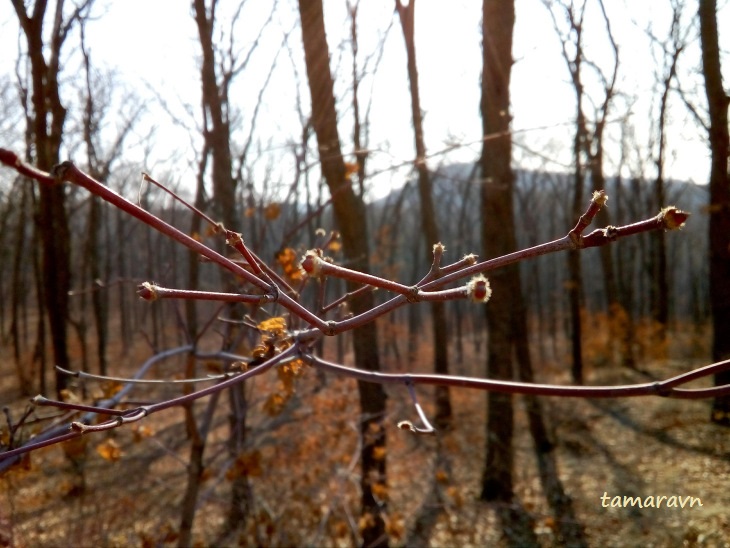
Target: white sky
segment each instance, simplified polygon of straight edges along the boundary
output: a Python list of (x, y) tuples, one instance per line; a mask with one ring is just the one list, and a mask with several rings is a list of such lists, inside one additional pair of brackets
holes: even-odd
[[(197, 31), (190, 13), (190, 2), (178, 0), (99, 0), (101, 18), (89, 24), (87, 34), (94, 63), (114, 68), (118, 78), (146, 98), (150, 115), (141, 127), (158, 126), (154, 155), (158, 160), (174, 154), (189, 164), (180, 176), (192, 186), (195, 151), (187, 132), (159, 110), (151, 89), (162, 96), (188, 127), (195, 123), (182, 106), (188, 103), (199, 120), (199, 87)], [(417, 52), (427, 145), (432, 154), (452, 143), (472, 144), (430, 161), (433, 168), (440, 161), (474, 161), (480, 149), (479, 84), (481, 58), (480, 3), (476, 0), (419, 0), (416, 19)], [(556, 161), (545, 164), (549, 170), (570, 164), (575, 98), (548, 10), (540, 0), (517, 0), (512, 91), (513, 126), (519, 142), (539, 155), (515, 148), (516, 165), (527, 167), (543, 166), (546, 157)], [(236, 79), (231, 96), (246, 125), (269, 67), (277, 63), (256, 130), (265, 150), (274, 149), (275, 153), (262, 152), (255, 173), (262, 174), (268, 167), (283, 186), (291, 182), (291, 154), (282, 159), (279, 151), (300, 136), (294, 68), (304, 80), (301, 50), (296, 47), (302, 36), (297, 27), (290, 37), (295, 64), (281, 47), (283, 33), (293, 28), (297, 20), (294, 0), (280, 0), (274, 24), (266, 31), (248, 69)], [(644, 31), (650, 24), (658, 37), (665, 37), (669, 27), (668, 1), (634, 2), (627, 0), (606, 0), (613, 29), (620, 46), (619, 90), (625, 95), (617, 100), (611, 119), (622, 119), (633, 102), (630, 119), (638, 142), (631, 147), (641, 150), (648, 166), (648, 130), (657, 101), (654, 89), (658, 66)], [(370, 169), (378, 171), (414, 158), (404, 47), (400, 26), (396, 20), (387, 39), (385, 54), (376, 75), (363, 80), (361, 101), (366, 101), (372, 88)], [(671, 130), (666, 177), (706, 183), (710, 160), (703, 136), (675, 94), (669, 111)], [(332, 67), (337, 71), (337, 92), (343, 101), (339, 109), (344, 150), (351, 150), (349, 94), (350, 64), (348, 47), (343, 43), (350, 35), (345, 0), (325, 0), (325, 12)], [(360, 46), (363, 57), (376, 48), (380, 36), (394, 16), (392, 0), (362, 0), (360, 10)], [(0, 4), (0, 52), (0, 73), (12, 74), (17, 41), (16, 23), (9, 2)], [(598, 64), (608, 62), (605, 34), (595, 0), (589, 0), (584, 46)], [(270, 12), (271, 0), (248, 0), (237, 36), (238, 47), (244, 48)], [(679, 61), (683, 85), (700, 106), (705, 104), (698, 78), (699, 46), (695, 39)], [(619, 154), (620, 124), (612, 123), (608, 131), (606, 172), (612, 174)], [(393, 170), (375, 180), (377, 195), (403, 180), (408, 171)], [(721, 2), (720, 31), (726, 53), (730, 31), (728, 2)], [(695, 14), (695, 2), (688, 2), (687, 19)], [(78, 78), (76, 70), (66, 71), (66, 79)], [(647, 167), (644, 176), (652, 177), (654, 168)], [(309, 95), (301, 95), (307, 111)], [(725, 56), (726, 75), (730, 60)]]

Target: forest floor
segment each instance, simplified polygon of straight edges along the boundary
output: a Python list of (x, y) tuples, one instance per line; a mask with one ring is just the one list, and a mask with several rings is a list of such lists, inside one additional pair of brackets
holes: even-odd
[[(710, 403), (652, 398), (589, 400), (544, 398), (540, 401), (557, 446), (539, 468), (521, 398), (516, 397), (515, 500), (510, 506), (478, 501), (485, 443), (484, 421), (485, 393), (453, 389), (454, 428), (431, 438), (416, 436), (395, 427), (399, 420), (417, 421), (405, 388), (389, 388), (388, 446), (388, 489), (378, 493), (387, 507), (387, 528), (394, 545), (461, 547), (585, 544), (595, 546), (730, 546), (730, 430), (709, 424)], [(332, 377), (323, 382), (312, 370), (297, 380), (297, 392), (283, 412), (271, 415), (262, 410), (267, 393), (276, 389), (274, 372), (250, 383), (246, 390), (251, 402), (247, 451), (234, 461), (227, 453), (227, 400), (223, 397), (209, 444), (194, 530), (195, 545), (348, 546), (357, 545), (359, 490), (357, 430), (358, 393), (354, 381)], [(173, 546), (177, 544), (181, 501), (185, 490), (188, 447), (181, 410), (171, 410), (109, 433), (85, 436), (79, 445), (38, 450), (23, 463), (0, 476), (0, 546)], [(640, 371), (616, 366), (595, 366), (587, 371), (588, 384), (623, 384), (666, 378), (707, 363), (692, 357), (642, 362)], [(226, 530), (231, 480), (237, 475), (247, 476), (251, 493), (248, 522), (231, 533)], [(14, 386), (13, 370), (0, 366), (0, 402), (18, 416), (24, 405)], [(542, 364), (536, 368), (539, 382), (569, 383), (563, 367)], [(484, 364), (467, 356), (455, 373), (478, 375)], [(643, 503), (651, 500), (662, 507), (623, 507), (624, 497), (639, 497)], [(136, 395), (142, 399), (163, 394), (143, 391)], [(686, 496), (702, 501), (680, 507)], [(553, 495), (562, 491), (563, 496), (547, 499), (545, 485)], [(162, 366), (154, 376), (171, 374)], [(124, 368), (131, 373), (133, 359)], [(392, 371), (397, 366), (384, 360)]]

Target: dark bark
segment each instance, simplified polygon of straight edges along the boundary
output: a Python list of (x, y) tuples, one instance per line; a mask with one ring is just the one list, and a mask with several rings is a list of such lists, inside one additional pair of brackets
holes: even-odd
[[(483, 0), (483, 63), (481, 105), (482, 125), (484, 138), (480, 162), (482, 181), (482, 239), (485, 259), (501, 256), (515, 250), (517, 246), (514, 227), (513, 200), (514, 177), (511, 166), (510, 108), (509, 90), (512, 62), (512, 39), (515, 16), (513, 0)], [(493, 292), (486, 309), (489, 338), (486, 377), (498, 379), (513, 379), (514, 312), (515, 300), (521, 298), (518, 266), (514, 265), (496, 271), (489, 277)], [(487, 438), (485, 466), (482, 480), (481, 499), (506, 502), (513, 498), (512, 470), (514, 454), (512, 445), (513, 431), (513, 397), (509, 394), (490, 393), (487, 397)]]
[(18, 211), (17, 225), (14, 239), (15, 243), (13, 252), (11, 310), (11, 321), (10, 330), (13, 343), (13, 352), (21, 395), (30, 396), (33, 390), (33, 383), (32, 372), (22, 357), (23, 351), (23, 343), (21, 337), (21, 309), (28, 306), (26, 273), (22, 267), (23, 259), (26, 249), (26, 219), (27, 215), (29, 190), (24, 186), (20, 190), (21, 196)]
[[(670, 32), (672, 47), (671, 51), (664, 51), (669, 58), (666, 73), (662, 75), (662, 90), (659, 106), (657, 152), (655, 162), (657, 173), (654, 183), (654, 197), (656, 209), (660, 209), (666, 206), (665, 191), (664, 169), (666, 146), (666, 131), (667, 111), (672, 83), (676, 76), (677, 62), (683, 47), (679, 38), (679, 21), (680, 11), (678, 5), (673, 5), (673, 14)], [(666, 333), (669, 321), (669, 288), (667, 266), (667, 253), (666, 236), (664, 231), (655, 231), (652, 235), (651, 273), (652, 277), (651, 292), (651, 306), (652, 318), (656, 323), (658, 327), (655, 344), (663, 355), (666, 341)]]
[[(212, 215), (230, 230), (236, 230), (237, 221), (236, 208), (236, 180), (233, 175), (230, 127), (228, 116), (228, 84), (234, 75), (225, 72), (221, 76), (217, 72), (216, 49), (213, 42), (213, 35), (216, 18), (217, 0), (212, 0), (208, 8), (204, 0), (193, 0), (193, 14), (197, 27), (202, 56), (201, 71), (204, 148), (199, 169), (196, 203), (200, 206), (204, 200), (202, 184), (209, 157), (213, 192)], [(188, 478), (187, 499), (181, 518), (181, 531), (186, 537), (190, 535), (196, 506), (192, 499), (197, 493), (206, 441), (204, 434), (199, 434), (192, 408), (185, 410), (189, 433), (192, 439)], [(231, 457), (234, 461), (244, 449), (246, 442), (247, 401), (243, 383), (228, 390), (230, 408), (228, 449)], [(231, 497), (226, 526), (228, 533), (243, 525), (248, 517), (252, 495), (248, 478), (244, 475), (238, 475), (231, 481)], [(193, 340), (197, 335), (196, 311), (190, 304), (186, 310), (189, 332)], [(189, 257), (189, 282), (198, 285), (198, 268), (194, 257)], [(233, 326), (227, 324), (223, 344), (224, 349), (230, 349), (235, 338)], [(223, 273), (222, 283), (224, 291), (236, 291), (235, 281)], [(225, 313), (235, 317), (232, 304)], [(188, 374), (194, 374), (194, 364), (188, 367)]]
[[(576, 97), (576, 124), (573, 145), (574, 167), (574, 186), (571, 223), (575, 224), (582, 213), (585, 204), (584, 195), (584, 189), (585, 169), (583, 159), (584, 146), (587, 138), (586, 131), (586, 122), (583, 107), (584, 89), (581, 77), (581, 70), (583, 59), (582, 41), (584, 3), (577, 19), (572, 6), (565, 8), (571, 27), (575, 42), (575, 55), (571, 58), (563, 41), (563, 53), (569, 68)], [(583, 384), (582, 330), (581, 315), (584, 300), (581, 261), (578, 249), (568, 251), (567, 262), (569, 276), (568, 287), (569, 306), (571, 329), (571, 373), (573, 380), (576, 384)]]
[[(306, 67), (311, 97), (312, 112), (311, 120), (317, 139), (321, 171), (331, 194), (335, 220), (341, 233), (344, 255), (351, 267), (365, 272), (369, 271), (369, 244), (364, 202), (356, 194), (345, 177), (345, 166), (341, 151), (332, 78), (329, 65), (329, 50), (326, 38), (321, 0), (299, 0), (299, 6)], [(362, 523), (361, 532), (364, 546), (383, 546), (389, 543), (382, 514), (386, 503), (377, 499), (373, 491), (373, 484), (386, 485), (386, 463), (383, 457), (386, 439), (383, 423), (386, 405), (386, 395), (381, 385), (357, 382), (360, 397), (362, 449), (361, 455)], [(355, 366), (370, 370), (380, 370), (375, 323), (369, 323), (353, 331)], [(366, 292), (350, 303), (352, 312), (358, 314), (373, 307), (375, 301), (372, 292)], [(356, 289), (350, 283), (347, 290)]]
[[(60, 52), (71, 25), (88, 1), (78, 8), (70, 19), (64, 21), (62, 0), (58, 0), (54, 16), (54, 23), (47, 43), (44, 42), (43, 25), (47, 7), (47, 0), (34, 2), (32, 14), (27, 13), (25, 3), (19, 0), (13, 0), (13, 5), (27, 43), (32, 85), (31, 107), (33, 112), (31, 129), (36, 167), (49, 172), (58, 161), (66, 112), (59, 95)], [(71, 283), (70, 260), (70, 234), (66, 209), (64, 187), (60, 185), (51, 186), (41, 185), (37, 221), (42, 243), (42, 267), (45, 310), (50, 328), (55, 365), (70, 370), (70, 362), (67, 344), (67, 328), (69, 313), (68, 293)], [(59, 397), (67, 385), (68, 377), (56, 372), (56, 392)], [(49, 51), (49, 59), (45, 58), (45, 51)]]
[[(431, 179), (426, 160), (426, 151), (423, 128), (423, 118), (421, 109), (415, 43), (415, 0), (411, 0), (405, 7), (400, 0), (396, 0), (396, 8), (401, 22), (407, 55), (407, 69), (409, 78), (412, 116), (416, 154), (415, 166), (418, 174), (418, 190), (421, 209), (421, 226), (423, 233), (427, 262), (431, 262), (433, 255), (433, 246), (440, 241), (436, 212), (434, 204)], [(448, 334), (445, 302), (431, 302), (431, 321), (434, 349), (434, 371), (439, 374), (449, 374), (448, 345)], [(436, 410), (434, 420), (436, 427), (440, 429), (446, 428), (451, 424), (452, 411), (448, 387), (437, 386), (435, 390)]]
[(215, 51), (212, 40), (215, 17), (216, 0), (212, 1), (210, 14), (206, 8), (204, 0), (193, 0), (194, 14), (202, 50), (201, 78), (202, 84), (202, 102), (205, 122), (204, 137), (210, 148), (212, 156), (211, 175), (214, 199), (213, 208), (220, 221), (229, 229), (234, 230), (237, 223), (235, 212), (236, 182), (233, 177), (229, 122), (224, 111), (228, 101), (225, 79), (223, 83), (219, 83), (216, 73)]
[[(723, 88), (717, 21), (717, 4), (715, 0), (699, 0), (700, 33), (702, 49), (702, 64), (710, 117), (709, 138), (712, 162), (710, 176), (710, 218), (709, 227), (710, 295), (713, 329), (712, 361), (719, 361), (730, 357), (730, 271), (730, 178), (728, 172), (728, 156), (730, 149), (730, 137), (728, 131), (728, 106), (730, 99)], [(730, 426), (730, 396), (722, 396), (713, 401), (712, 420), (717, 423)], [(722, 385), (730, 383), (730, 371), (715, 376), (715, 384)]]
[[(102, 376), (107, 374), (106, 348), (108, 337), (108, 293), (103, 289), (100, 245), (102, 225), (102, 212), (101, 199), (96, 196), (91, 196), (89, 207), (87, 238), (85, 243), (84, 258), (93, 290), (91, 296), (93, 313), (97, 337), (96, 350), (99, 372)], [(83, 133), (87, 151), (87, 158), (90, 175), (100, 181), (107, 181), (114, 156), (102, 165), (99, 160), (94, 141), (98, 136), (97, 116), (91, 79), (91, 64), (90, 57), (85, 45), (85, 34), (82, 26), (81, 39), (81, 48), (84, 60), (86, 83), (86, 92)]]

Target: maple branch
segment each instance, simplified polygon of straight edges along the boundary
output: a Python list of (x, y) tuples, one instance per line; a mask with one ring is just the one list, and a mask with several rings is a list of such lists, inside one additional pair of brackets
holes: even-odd
[[(216, 381), (213, 385), (173, 398), (124, 410), (115, 409), (136, 382), (173, 383), (177, 381), (140, 380), (153, 364), (180, 353), (193, 353), (196, 358), (203, 357), (248, 363), (251, 358), (223, 352), (206, 355), (198, 352), (192, 344), (157, 354), (144, 363), (132, 380), (62, 371), (75, 376), (124, 382), (124, 388), (112, 397), (93, 405), (55, 401), (39, 396), (32, 400), (33, 404), (86, 413), (81, 419), (61, 428), (52, 428), (40, 434), (29, 443), (0, 454), (0, 471), (21, 454), (91, 432), (110, 430), (174, 406), (185, 406), (198, 399), (219, 393), (223, 390), (289, 361), (300, 359), (319, 369), (367, 382), (405, 385), (423, 425), (420, 429), (406, 420), (397, 426), (423, 434), (435, 433), (418, 401), (415, 385), (441, 385), (515, 394), (592, 398), (654, 396), (688, 399), (708, 398), (730, 393), (730, 385), (690, 389), (680, 387), (686, 383), (730, 369), (730, 360), (715, 363), (662, 381), (620, 386), (565, 386), (442, 375), (385, 373), (362, 370), (329, 362), (312, 354), (312, 347), (325, 335), (333, 335), (358, 327), (408, 303), (468, 298), (486, 303), (492, 291), (483, 273), (523, 260), (554, 252), (606, 245), (620, 238), (650, 231), (680, 228), (690, 215), (674, 207), (665, 208), (656, 217), (620, 227), (607, 227), (582, 235), (608, 198), (603, 191), (594, 194), (588, 207), (575, 226), (563, 238), (478, 263), (475, 255), (468, 255), (450, 265), (441, 267), (444, 245), (434, 244), (432, 268), (417, 284), (410, 286), (334, 264), (324, 258), (321, 248), (307, 252), (301, 266), (313, 278), (331, 276), (362, 284), (360, 288), (339, 298), (319, 311), (323, 314), (357, 294), (378, 288), (397, 294), (391, 299), (360, 314), (337, 321), (327, 321), (298, 303), (298, 294), (245, 244), (241, 235), (216, 223), (145, 173), (144, 179), (164, 189), (211, 224), (242, 257), (242, 261), (231, 260), (121, 196), (67, 162), (57, 165), (49, 175), (24, 163), (13, 152), (0, 148), (0, 162), (43, 184), (55, 185), (67, 180), (81, 187), (244, 280), (263, 293), (259, 294), (204, 292), (165, 288), (149, 283), (140, 284), (138, 292), (143, 299), (173, 298), (257, 304), (278, 303), (312, 327), (299, 331), (285, 331), (280, 340), (287, 344), (272, 350), (261, 363), (240, 373), (230, 373), (206, 379), (190, 379), (183, 382)], [(448, 284), (468, 277), (472, 279), (461, 287), (441, 289)], [(90, 424), (97, 415), (107, 415), (109, 419), (98, 424)]]
[(189, 300), (230, 302), (239, 302), (262, 305), (273, 301), (272, 295), (267, 294), (263, 295), (256, 295), (233, 293), (228, 293), (201, 291), (197, 291), (166, 288), (147, 282), (145, 282), (138, 286), (137, 294), (143, 299), (149, 301), (154, 301), (158, 299), (169, 299), (171, 298)]
[[(209, 375), (205, 377), (178, 379), (144, 379), (120, 377), (105, 375), (94, 374), (83, 371), (72, 371), (56, 366), (55, 369), (60, 372), (73, 378), (128, 384), (172, 385), (179, 384), (193, 384), (201, 382), (210, 382), (230, 377), (233, 373), (226, 373), (215, 375)], [(31, 400), (34, 405), (52, 405), (47, 403), (42, 403), (38, 400), (43, 397), (39, 395), (35, 397)], [(98, 408), (94, 408), (94, 412), (103, 413)], [(196, 358), (200, 359), (202, 357), (196, 354)], [(45, 398), (42, 400), (51, 401)]]
[(730, 360), (718, 362), (660, 381), (627, 385), (605, 386), (583, 386), (542, 384), (446, 375), (399, 373), (386, 373), (363, 370), (330, 362), (308, 353), (303, 359), (313, 366), (326, 371), (368, 382), (383, 384), (435, 385), (468, 388), (503, 393), (560, 397), (603, 398), (657, 396), (680, 399), (703, 399), (730, 394), (730, 384), (706, 388), (684, 389), (677, 387), (689, 382), (730, 370)]

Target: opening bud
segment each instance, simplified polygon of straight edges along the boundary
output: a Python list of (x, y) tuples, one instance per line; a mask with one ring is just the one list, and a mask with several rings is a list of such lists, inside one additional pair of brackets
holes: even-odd
[(492, 292), (488, 279), (484, 276), (480, 274), (472, 278), (467, 284), (467, 296), (473, 301), (479, 303), (484, 303), (488, 302), (491, 296)]
[(321, 250), (308, 250), (305, 254), (300, 264), (301, 270), (309, 276), (312, 277), (318, 277), (320, 274), (322, 261)]

